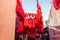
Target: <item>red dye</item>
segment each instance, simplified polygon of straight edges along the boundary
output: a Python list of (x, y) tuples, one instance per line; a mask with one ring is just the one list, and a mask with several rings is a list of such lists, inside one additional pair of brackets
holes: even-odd
[[(22, 5), (21, 2), (19, 0), (17, 0), (17, 5), (16, 6), (17, 19), (18, 19), (18, 29), (16, 30), (17, 33), (21, 33), (22, 32), (22, 33), (25, 32), (31, 38), (35, 37), (37, 33), (43, 32), (43, 27), (44, 27), (43, 21), (42, 21), (43, 17), (42, 16), (41, 8), (39, 4), (37, 4), (37, 14), (33, 14), (33, 13), (25, 13), (22, 7)], [(22, 31), (23, 31), (23, 32)]]

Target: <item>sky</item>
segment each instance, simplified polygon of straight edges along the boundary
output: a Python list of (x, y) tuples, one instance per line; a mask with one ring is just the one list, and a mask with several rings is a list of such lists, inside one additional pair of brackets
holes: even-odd
[[(48, 18), (50, 13), (51, 5), (51, 1), (53, 0), (38, 0), (41, 7), (41, 8), (43, 19), (44, 23), (47, 19), (48, 21)], [(36, 13), (36, 0), (22, 0), (22, 3), (24, 11), (29, 13), (33, 12), (31, 13)]]

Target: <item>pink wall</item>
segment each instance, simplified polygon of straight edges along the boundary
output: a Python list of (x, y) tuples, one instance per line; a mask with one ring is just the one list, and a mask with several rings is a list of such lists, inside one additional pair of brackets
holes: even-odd
[(14, 40), (15, 30), (15, 20), (16, 14), (15, 16), (16, 13), (15, 12), (16, 0), (0, 0), (0, 40)]

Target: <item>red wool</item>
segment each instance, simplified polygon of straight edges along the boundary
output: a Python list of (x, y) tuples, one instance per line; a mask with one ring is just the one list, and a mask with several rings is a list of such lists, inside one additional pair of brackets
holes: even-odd
[(24, 15), (24, 11), (22, 7), (22, 3), (21, 5), (20, 0), (17, 0), (16, 9), (17, 16), (18, 22), (18, 30), (17, 28), (16, 32), (20, 32), (23, 31), (23, 27)]
[(60, 0), (53, 0), (53, 3), (54, 7), (56, 10), (60, 8), (59, 7)]
[[(23, 32), (27, 33), (27, 35), (31, 38), (35, 37), (37, 33), (43, 32), (43, 26), (44, 28), (43, 20), (41, 19), (43, 19), (42, 15), (41, 8), (39, 4), (37, 4), (37, 14), (29, 14), (25, 13), (22, 7), (22, 5), (20, 1), (18, 0), (17, 1), (16, 10), (18, 22), (18, 29), (15, 31), (18, 33), (22, 33), (20, 32), (24, 33), (21, 31), (25, 31)], [(29, 16), (29, 18), (25, 18), (28, 17)]]

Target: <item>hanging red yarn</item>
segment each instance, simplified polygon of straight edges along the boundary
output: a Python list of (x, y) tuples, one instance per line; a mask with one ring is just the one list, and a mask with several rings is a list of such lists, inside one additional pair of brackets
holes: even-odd
[(43, 33), (43, 26), (44, 28), (43, 20), (41, 19), (43, 19), (42, 15), (41, 8), (39, 4), (37, 4), (37, 14), (29, 13), (30, 14), (25, 13), (22, 7), (22, 5), (20, 1), (18, 0), (17, 1), (16, 10), (18, 22), (18, 30), (17, 28), (16, 32), (21, 33), (23, 31), (31, 38), (35, 37), (37, 33)]
[(53, 3), (54, 7), (56, 10), (59, 9), (60, 0), (53, 0)]
[(17, 16), (18, 22), (18, 30), (17, 28), (16, 32), (20, 32), (24, 30), (23, 28), (24, 18), (24, 11), (22, 7), (22, 5), (20, 1), (21, 0), (17, 0), (16, 9)]

